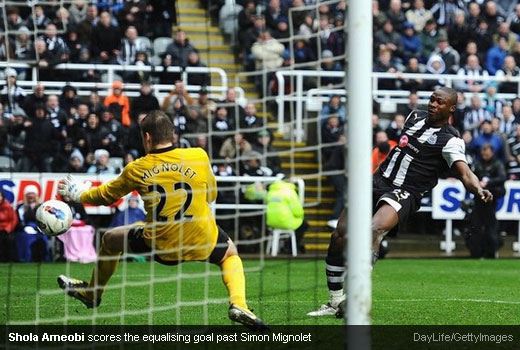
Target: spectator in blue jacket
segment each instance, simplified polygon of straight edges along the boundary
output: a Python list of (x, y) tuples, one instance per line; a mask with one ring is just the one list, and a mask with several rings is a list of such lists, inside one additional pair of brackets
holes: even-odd
[(24, 188), (24, 193), (23, 202), (17, 206), (16, 211), (18, 218), (18, 229), (15, 238), (15, 244), (18, 258), (20, 262), (35, 262), (50, 261), (50, 254), (48, 237), (38, 230), (36, 222), (36, 211), (40, 205), (39, 192), (38, 188), (34, 185), (29, 185)]
[(411, 57), (419, 57), (422, 49), (422, 45), (421, 41), (417, 35), (414, 28), (412, 23), (407, 21), (403, 23), (403, 34), (401, 37), (403, 48), (403, 59), (406, 63)]
[(122, 211), (118, 211), (114, 214), (113, 219), (109, 227), (117, 227), (132, 224), (138, 222), (146, 222), (146, 215), (142, 209), (138, 207), (139, 202), (137, 197), (131, 194), (128, 198), (128, 207)]
[[(338, 61), (333, 61), (333, 53), (329, 50), (324, 50), (321, 54), (322, 61), (321, 65), (322, 71), (333, 72), (340, 72), (344, 70), (344, 69)], [(343, 77), (321, 77), (321, 86), (338, 85), (342, 83), (344, 79)]]
[(492, 75), (495, 75), (497, 71), (501, 69), (504, 64), (504, 60), (508, 53), (508, 49), (509, 47), (508, 42), (508, 38), (504, 36), (500, 36), (498, 39), (498, 44), (490, 48), (487, 53), (486, 64), (487, 71)]
[(330, 100), (328, 104), (324, 106), (321, 111), (322, 121), (322, 125), (325, 123), (329, 116), (334, 116), (338, 117), (341, 125), (343, 125), (346, 121), (346, 111), (344, 106), (341, 102), (340, 95), (332, 95)]
[(480, 150), (484, 144), (489, 143), (492, 147), (495, 155), (502, 161), (504, 160), (504, 150), (503, 143), (499, 135), (493, 132), (492, 124), (490, 120), (484, 120), (481, 125), (481, 131), (480, 135), (474, 138), (470, 144), (470, 148), (477, 157), (478, 159), (480, 156)]
[[(294, 61), (296, 64), (300, 63), (304, 63), (317, 60), (316, 59), (316, 57), (312, 49), (306, 43), (304, 40), (297, 40), (294, 45)], [(285, 56), (288, 52), (287, 48), (284, 53)], [(290, 57), (290, 51), (289, 53), (289, 59)]]

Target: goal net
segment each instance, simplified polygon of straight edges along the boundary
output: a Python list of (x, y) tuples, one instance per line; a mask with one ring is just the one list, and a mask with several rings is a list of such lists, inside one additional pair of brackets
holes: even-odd
[[(6, 131), (6, 150), (0, 157), (0, 187), (19, 220), (17, 227), (2, 237), (5, 247), (0, 265), (0, 324), (89, 324), (207, 325), (232, 324), (227, 315), (229, 298), (219, 266), (206, 262), (189, 262), (168, 266), (152, 262), (155, 251), (139, 255), (125, 252), (120, 256), (105, 258), (120, 261), (107, 285), (99, 308), (87, 309), (80, 302), (65, 295), (55, 280), (60, 274), (89, 282), (104, 234), (112, 228), (144, 221), (144, 200), (134, 191), (110, 206), (73, 206), (74, 224), (66, 234), (50, 238), (36, 230), (31, 212), (42, 202), (55, 198), (59, 180), (74, 169), (74, 161), (85, 165), (74, 177), (98, 186), (115, 178), (129, 160), (141, 156), (138, 117), (130, 112), (131, 124), (125, 126), (120, 111), (102, 107), (104, 97), (112, 94), (113, 80), (123, 79), (131, 108), (138, 108), (143, 99), (142, 76), (135, 74), (144, 72), (161, 107), (172, 117), (176, 129), (174, 142), (178, 147), (202, 147), (208, 153), (218, 186), (218, 197), (210, 206), (218, 224), (234, 242), (243, 261), (248, 306), (268, 324), (343, 324), (343, 320), (306, 316), (328, 300), (324, 259), (332, 230), (341, 211), (345, 186), (343, 126), (345, 122), (345, 1), (335, 0), (291, 7), (272, 27), (268, 5), (253, 7), (248, 13), (252, 38), (239, 25), (240, 5), (223, 6), (218, 13), (196, 0), (178, 0), (174, 11), (178, 21), (170, 32), (175, 40), (180, 27), (203, 65), (190, 62), (186, 68), (164, 62), (172, 58), (167, 47), (175, 41), (152, 33), (153, 9), (107, 7), (111, 15), (108, 25), (118, 29), (123, 40), (112, 60), (96, 61), (99, 49), (74, 40), (73, 30), (80, 34), (91, 7), (86, 2), (61, 0), (32, 2), (5, 1), (0, 5), (1, 17), (0, 50), (6, 48), (6, 55), (0, 58), (3, 112), (2, 121)], [(270, 197), (280, 179), (292, 185), (303, 211), (303, 223), (295, 227), (277, 228), (267, 224)], [(52, 155), (36, 153), (28, 136), (36, 134), (29, 123), (36, 118), (34, 109), (27, 109), (27, 102), (37, 98), (37, 86), (43, 86), (47, 100), (44, 111), (60, 135), (48, 140)], [(40, 48), (26, 58), (15, 56), (24, 39), (33, 42), (28, 47), (59, 45), (52, 33), (53, 29), (68, 47), (68, 57), (50, 72), (60, 72), (61, 80), (53, 80), (52, 74), (41, 75), (49, 53)], [(121, 64), (129, 27), (137, 27), (140, 49), (147, 57), (147, 62)], [(154, 219), (160, 213), (160, 203), (169, 199), (154, 187)], [(87, 63), (73, 57), (76, 45), (93, 56)], [(61, 125), (56, 107), (48, 102), (53, 95), (64, 113)], [(277, 44), (276, 57), (267, 56), (267, 41)], [(16, 74), (16, 85), (23, 99), (11, 93), (13, 69)], [(96, 117), (78, 115), (85, 104)], [(67, 92), (71, 86), (75, 94), (71, 112)], [(101, 166), (103, 155), (99, 150), (108, 150), (109, 160)], [(176, 79), (184, 83), (185, 93), (180, 92)], [(192, 192), (183, 187), (185, 203)], [(141, 27), (128, 13), (144, 20)], [(179, 237), (190, 234), (181, 225)], [(42, 25), (41, 11), (50, 20)], [(99, 8), (95, 22), (101, 21)], [(154, 221), (152, 233), (160, 223)]]

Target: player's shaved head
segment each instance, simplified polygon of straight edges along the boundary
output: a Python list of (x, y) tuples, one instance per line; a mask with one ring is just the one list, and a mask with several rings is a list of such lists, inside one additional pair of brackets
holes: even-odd
[(457, 98), (457, 94), (455, 90), (447, 87), (444, 87), (439, 89), (432, 93), (430, 97), (430, 101), (428, 105), (428, 109), (429, 121), (432, 125), (440, 127), (448, 122), (449, 117), (455, 112), (456, 108)]
[(449, 99), (448, 101), (449, 103), (455, 105), (457, 102), (457, 93), (455, 89), (447, 87), (443, 87), (439, 89), (441, 91), (448, 95)]
[(174, 126), (172, 121), (167, 114), (160, 110), (155, 110), (148, 113), (142, 121), (140, 125), (143, 136), (147, 133), (150, 135), (151, 139), (152, 146), (165, 143), (172, 142), (173, 138), (173, 132)]

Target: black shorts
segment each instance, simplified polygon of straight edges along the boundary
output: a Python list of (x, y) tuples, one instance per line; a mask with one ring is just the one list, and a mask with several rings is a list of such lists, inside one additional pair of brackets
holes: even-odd
[[(145, 242), (143, 235), (144, 226), (137, 225), (137, 226), (131, 228), (128, 233), (128, 244), (132, 253), (139, 254), (150, 253), (152, 250)], [(225, 255), (229, 245), (229, 236), (218, 226), (218, 235), (216, 245), (213, 250), (208, 259), (209, 262), (215, 264), (219, 264)], [(167, 261), (162, 259), (155, 253), (153, 257), (156, 262), (165, 265), (176, 265), (185, 261)]]
[(399, 225), (401, 225), (407, 221), (410, 215), (416, 212), (420, 207), (420, 196), (419, 196), (401, 188), (397, 188), (389, 183), (377, 172), (373, 177), (373, 214), (380, 208), (383, 203), (389, 204), (397, 212), (399, 220)]

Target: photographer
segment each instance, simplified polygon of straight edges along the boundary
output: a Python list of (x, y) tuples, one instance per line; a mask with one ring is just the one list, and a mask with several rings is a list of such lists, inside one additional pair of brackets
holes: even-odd
[(473, 258), (497, 258), (500, 245), (500, 240), (498, 230), (498, 223), (496, 219), (497, 200), (505, 194), (504, 183), (506, 179), (506, 174), (504, 166), (498, 159), (494, 157), (494, 151), (491, 144), (487, 143), (482, 146), (480, 151), (481, 159), (476, 162), (474, 171), (480, 181), (481, 188), (488, 189), (493, 195), (493, 201), (489, 203), (485, 203), (479, 200), (475, 200), (474, 209), (470, 219), (471, 229), (472, 233), (468, 240), (468, 247)]

